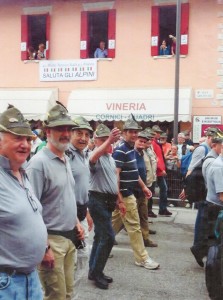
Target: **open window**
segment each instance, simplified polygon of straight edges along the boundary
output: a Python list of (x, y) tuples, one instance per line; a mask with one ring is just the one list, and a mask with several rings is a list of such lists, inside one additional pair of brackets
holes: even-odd
[(95, 50), (99, 47), (100, 40), (105, 42), (105, 46), (108, 50), (108, 58), (115, 58), (115, 42), (116, 20), (116, 11), (112, 9), (105, 11), (99, 11), (93, 12), (83, 11), (81, 14), (81, 32), (80, 55), (81, 58), (93, 58)]
[[(176, 5), (171, 5), (167, 6), (152, 6), (151, 29), (151, 56), (155, 56), (159, 55), (160, 46), (163, 40), (165, 40), (170, 49), (173, 44), (172, 39), (168, 37), (171, 35), (176, 36)], [(180, 31), (181, 35), (180, 54), (184, 55), (188, 54), (188, 38), (189, 16), (189, 3), (185, 3), (181, 5), (181, 26)], [(171, 54), (171, 49), (169, 53)]]
[(28, 49), (33, 48), (35, 53), (37, 53), (40, 44), (44, 44), (44, 55), (46, 59), (49, 59), (49, 44), (50, 22), (50, 18), (49, 14), (41, 14), (39, 15), (22, 15), (21, 18), (21, 60), (25, 60), (29, 59)]

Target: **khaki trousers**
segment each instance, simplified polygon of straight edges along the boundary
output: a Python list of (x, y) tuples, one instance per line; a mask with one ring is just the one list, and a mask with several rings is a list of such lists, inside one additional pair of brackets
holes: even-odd
[(139, 215), (141, 231), (142, 231), (142, 235), (144, 240), (149, 240), (149, 234), (148, 217), (148, 199), (144, 197), (140, 197), (138, 198), (137, 199), (137, 206)]
[(122, 229), (122, 225), (124, 224), (130, 239), (130, 243), (133, 250), (134, 255), (137, 262), (141, 262), (146, 260), (148, 258), (148, 254), (144, 246), (144, 244), (142, 234), (137, 206), (136, 199), (133, 195), (127, 197), (123, 197), (123, 200), (126, 206), (126, 212), (125, 217), (121, 215), (119, 210), (117, 209), (113, 212), (112, 217), (112, 227), (116, 234)]
[(49, 269), (41, 265), (38, 268), (40, 280), (44, 291), (44, 300), (70, 300), (72, 299), (74, 284), (74, 259), (75, 247), (71, 240), (61, 236), (57, 235), (50, 235), (49, 233), (48, 238), (50, 246), (54, 254), (55, 260), (55, 266), (53, 269)]

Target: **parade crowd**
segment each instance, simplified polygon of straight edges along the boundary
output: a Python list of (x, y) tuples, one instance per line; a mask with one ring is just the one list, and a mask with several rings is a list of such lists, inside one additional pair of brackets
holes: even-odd
[[(133, 115), (124, 123), (122, 132), (117, 128), (109, 129), (105, 124), (99, 124), (95, 131), (86, 119), (81, 116), (71, 119), (66, 108), (59, 102), (48, 111), (43, 127), (46, 137), (44, 142), (39, 139), (40, 130), (33, 131), (18, 108), (11, 106), (0, 115), (0, 175), (1, 179), (0, 200), (0, 299), (56, 300), (75, 299), (77, 283), (83, 277), (83, 270), (88, 269), (88, 277), (99, 289), (107, 289), (114, 279), (103, 272), (115, 241), (115, 237), (122, 229), (126, 229), (133, 252), (135, 265), (150, 270), (156, 270), (161, 266), (149, 255), (147, 247), (158, 247), (157, 243), (153, 242), (150, 236), (157, 233), (150, 229), (148, 219), (158, 217), (153, 211), (153, 196), (156, 188), (159, 188), (159, 216), (169, 217), (173, 214), (169, 209), (168, 197), (187, 199), (186, 179), (199, 166), (203, 165), (203, 174), (207, 187), (207, 197), (203, 195), (199, 202), (194, 241), (191, 251), (200, 266), (204, 267), (203, 258), (207, 255), (208, 249), (213, 242), (213, 226), (223, 205), (222, 164), (223, 149), (222, 144), (222, 133), (216, 128), (207, 128), (203, 147), (195, 147), (187, 131), (179, 133), (177, 143), (167, 143), (167, 135), (157, 124), (150, 128), (143, 128), (138, 124)], [(181, 171), (183, 157), (192, 151), (193, 154), (185, 176)], [(88, 243), (88, 234), (94, 227), (94, 237), (92, 247)], [(175, 179), (181, 182), (176, 191), (172, 186)], [(199, 200), (194, 198), (190, 204)]]

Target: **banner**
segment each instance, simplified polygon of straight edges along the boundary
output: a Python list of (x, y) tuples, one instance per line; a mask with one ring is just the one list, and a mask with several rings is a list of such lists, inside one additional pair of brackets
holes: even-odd
[(39, 63), (39, 69), (40, 81), (82, 81), (97, 80), (97, 59), (83, 59), (81, 60), (41, 60)]

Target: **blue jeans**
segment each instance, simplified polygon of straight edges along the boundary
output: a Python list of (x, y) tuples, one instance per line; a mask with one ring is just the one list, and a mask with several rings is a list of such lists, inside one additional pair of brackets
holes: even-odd
[(166, 210), (167, 208), (167, 193), (168, 189), (165, 178), (162, 176), (158, 176), (157, 179), (157, 184), (159, 188), (159, 212), (162, 212)]
[(42, 300), (43, 298), (43, 291), (42, 291), (39, 279), (38, 274), (35, 270), (33, 272), (27, 275), (20, 274), (10, 275), (7, 274), (3, 272), (0, 272), (0, 299), (3, 300)]
[(112, 226), (111, 219), (112, 212), (108, 210), (106, 204), (102, 200), (98, 200), (96, 196), (89, 194), (89, 203), (88, 205), (90, 213), (94, 223), (94, 230), (95, 234), (89, 261), (89, 271), (95, 276), (101, 275), (103, 271), (110, 253), (114, 244), (115, 236)]

